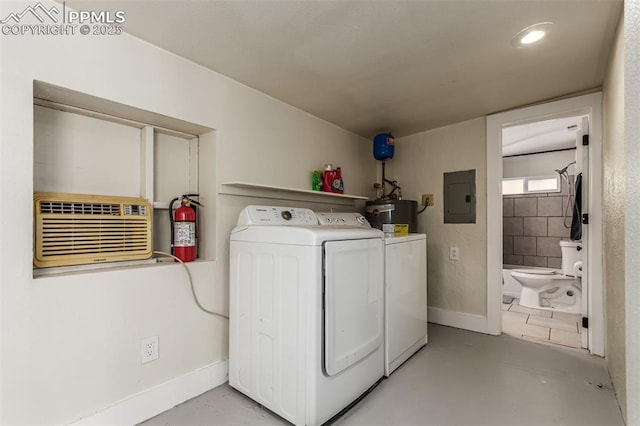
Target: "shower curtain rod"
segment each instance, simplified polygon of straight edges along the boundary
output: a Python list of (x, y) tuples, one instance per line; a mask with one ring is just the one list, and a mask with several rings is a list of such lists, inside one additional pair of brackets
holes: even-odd
[(572, 148), (568, 148), (552, 150), (542, 151), (530, 153), (518, 154), (504, 156), (501, 158), (508, 158), (515, 157), (532, 155), (548, 153), (559, 152), (573, 150), (577, 150), (575, 149), (577, 148), (573, 147)]

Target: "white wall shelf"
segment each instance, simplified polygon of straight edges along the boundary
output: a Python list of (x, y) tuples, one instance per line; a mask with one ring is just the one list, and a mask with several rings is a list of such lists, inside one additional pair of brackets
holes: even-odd
[(219, 194), (274, 199), (313, 202), (346, 205), (352, 205), (359, 200), (369, 200), (364, 196), (331, 193), (319, 191), (307, 190), (242, 182), (235, 181), (220, 184)]

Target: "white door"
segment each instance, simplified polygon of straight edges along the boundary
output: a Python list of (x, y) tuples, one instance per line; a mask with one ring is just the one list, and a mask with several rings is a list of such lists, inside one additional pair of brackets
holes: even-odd
[(383, 344), (383, 286), (384, 281), (383, 258), (383, 243), (381, 239), (367, 239), (363, 240), (333, 241), (324, 243), (324, 295), (323, 299), (324, 353), (324, 373), (329, 376), (335, 376), (375, 351)]

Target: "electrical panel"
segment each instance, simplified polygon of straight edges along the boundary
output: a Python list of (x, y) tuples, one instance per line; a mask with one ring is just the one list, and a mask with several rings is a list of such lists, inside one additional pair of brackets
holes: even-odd
[(444, 173), (444, 223), (476, 223), (476, 186), (475, 182), (476, 170), (472, 170)]

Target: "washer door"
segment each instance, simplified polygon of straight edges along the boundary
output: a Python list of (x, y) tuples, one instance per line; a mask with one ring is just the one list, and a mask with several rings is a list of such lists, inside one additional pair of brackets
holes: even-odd
[(383, 243), (381, 239), (366, 239), (364, 240), (332, 241), (324, 243), (324, 373), (329, 376), (335, 376), (375, 351), (383, 344), (383, 288), (384, 282), (383, 259)]

